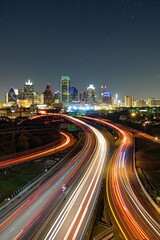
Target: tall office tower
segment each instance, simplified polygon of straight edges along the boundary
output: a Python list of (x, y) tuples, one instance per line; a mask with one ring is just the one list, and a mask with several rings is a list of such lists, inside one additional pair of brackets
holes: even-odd
[(44, 104), (48, 105), (46, 106), (51, 106), (54, 102), (54, 97), (53, 90), (51, 84), (47, 84), (45, 91), (43, 92), (44, 98)]
[(116, 104), (117, 106), (118, 102), (118, 94), (116, 93), (115, 95), (114, 104)]
[(79, 100), (84, 103), (87, 101), (87, 92), (85, 91), (81, 92), (80, 92), (79, 96)]
[(24, 90), (22, 89), (18, 89), (18, 99), (23, 100), (24, 98)]
[(34, 101), (34, 105), (37, 105), (42, 103), (41, 95), (43, 95), (36, 92), (34, 92), (33, 97)]
[(24, 99), (31, 99), (32, 100), (32, 104), (34, 104), (34, 95), (33, 97), (34, 93), (34, 86), (32, 82), (31, 82), (29, 78), (28, 81), (25, 83), (24, 88)]
[(100, 89), (100, 99), (103, 100), (103, 96), (107, 89), (106, 86), (101, 86)]
[(11, 102), (16, 103), (18, 98), (18, 90), (13, 88), (13, 86), (6, 94), (6, 103), (7, 103)]
[(87, 103), (94, 103), (96, 100), (95, 87), (94, 88), (93, 84), (90, 84), (88, 88), (87, 86)]
[(110, 92), (105, 92), (103, 93), (102, 102), (108, 105), (112, 105), (113, 103), (113, 99)]
[(70, 93), (69, 94), (70, 88), (70, 80), (69, 76), (62, 76), (61, 81), (60, 90), (61, 88), (61, 102), (64, 103), (69, 103), (69, 99)]
[(134, 103), (134, 97), (132, 96), (125, 96), (125, 107), (133, 107)]
[(59, 103), (61, 100), (61, 95), (59, 91), (57, 91), (54, 93), (55, 103)]
[(70, 90), (70, 101), (78, 101), (78, 91), (75, 87), (71, 87)]
[(108, 105), (112, 105), (113, 101), (113, 99), (110, 92), (107, 92), (107, 90), (106, 86), (101, 86), (100, 89), (100, 98), (101, 102), (107, 104)]

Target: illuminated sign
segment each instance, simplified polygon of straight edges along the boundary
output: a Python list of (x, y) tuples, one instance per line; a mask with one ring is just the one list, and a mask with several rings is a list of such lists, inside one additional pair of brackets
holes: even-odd
[(103, 97), (110, 98), (111, 98), (111, 93), (109, 92), (104, 92), (103, 95)]

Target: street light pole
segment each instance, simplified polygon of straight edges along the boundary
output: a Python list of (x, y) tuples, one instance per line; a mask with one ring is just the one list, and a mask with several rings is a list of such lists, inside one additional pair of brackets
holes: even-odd
[(132, 162), (132, 172), (134, 172), (135, 168), (135, 131), (134, 128), (132, 134), (133, 132), (133, 149)]

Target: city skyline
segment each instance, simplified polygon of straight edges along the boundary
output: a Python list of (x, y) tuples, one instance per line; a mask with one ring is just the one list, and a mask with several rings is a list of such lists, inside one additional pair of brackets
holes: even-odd
[[(37, 92), (36, 88), (35, 90), (34, 82), (31, 81), (31, 79), (29, 79), (23, 84), (23, 88), (22, 85), (20, 89), (19, 89), (15, 87), (10, 87), (6, 93), (5, 94), (5, 100), (6, 98), (6, 94), (10, 92), (14, 92), (17, 96), (17, 101), (19, 98), (19, 93), (25, 92), (25, 89), (29, 87), (29, 89), (33, 89), (31, 90), (32, 94), (34, 92), (38, 94), (39, 96), (44, 94), (49, 87), (53, 95), (53, 99), (59, 92), (61, 100), (62, 101), (59, 102), (69, 102), (69, 95), (67, 95), (68, 100), (62, 100), (63, 98), (62, 96), (63, 94), (65, 95), (72, 92), (75, 90), (77, 91), (77, 100), (75, 101), (82, 101), (80, 100), (81, 98), (80, 94), (86, 94), (90, 88), (91, 89), (95, 92), (94, 98), (96, 99), (94, 101), (95, 103), (102, 99), (102, 93), (106, 96), (107, 96), (111, 99), (119, 102), (120, 103), (126, 102), (126, 99), (129, 99), (129, 101), (132, 101), (132, 106), (134, 101), (143, 101), (147, 103), (153, 100), (154, 101), (160, 101), (160, 98), (155, 98), (153, 95), (151, 98), (145, 99), (141, 99), (143, 98), (136, 99), (135, 96), (131, 95), (124, 95), (121, 100), (119, 97), (117, 92), (114, 96), (110, 91), (110, 90), (106, 88), (106, 85), (102, 85), (98, 86), (98, 89), (95, 88), (93, 84), (89, 84), (86, 89), (83, 89), (83, 91), (80, 90), (75, 87), (74, 88), (74, 83), (72, 86), (70, 83), (70, 77), (68, 76), (61, 76), (60, 83), (60, 89), (56, 90), (58, 91), (53, 91), (53, 87), (52, 84), (48, 83), (47, 84), (44, 89), (43, 92)], [(65, 82), (64, 87), (64, 93), (63, 93), (63, 89), (62, 85), (63, 80)], [(31, 99), (32, 97), (28, 96), (30, 97), (26, 96), (28, 97), (24, 97), (24, 99)], [(66, 81), (69, 81), (69, 83), (68, 87), (66, 87)], [(86, 98), (84, 97), (82, 97), (82, 98)], [(8, 104), (8, 99), (7, 102)]]
[(160, 1), (143, 1), (121, 0), (109, 1), (79, 1), (25, 1), (11, 1), (2, 0), (0, 3), (0, 50), (1, 54), (0, 63), (0, 101), (4, 101), (5, 94), (12, 86), (15, 88), (21, 88), (24, 82), (29, 79), (33, 82), (37, 91), (42, 93), (48, 83), (53, 84), (54, 92), (60, 89), (60, 78), (64, 75), (70, 76), (71, 84), (81, 91), (85, 90), (89, 84), (93, 84), (97, 90), (100, 85), (106, 85), (108, 90), (114, 95), (117, 93), (122, 100), (125, 95), (132, 95), (137, 99), (141, 98), (145, 99), (153, 97), (159, 98), (160, 80), (160, 18), (159, 14), (160, 8)]

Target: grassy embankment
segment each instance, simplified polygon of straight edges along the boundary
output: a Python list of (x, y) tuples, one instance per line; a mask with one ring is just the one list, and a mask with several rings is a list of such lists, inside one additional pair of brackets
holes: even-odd
[(137, 147), (136, 156), (136, 165), (139, 176), (146, 190), (155, 202), (160, 206), (160, 201), (158, 200), (160, 196), (160, 144), (151, 142), (147, 140), (137, 139), (136, 142)]
[(40, 174), (44, 171), (47, 166), (46, 162), (44, 161), (35, 161), (33, 162), (27, 163), (14, 166), (2, 169), (0, 169), (0, 203), (6, 199), (12, 197), (22, 190), (22, 189), (26, 187), (26, 184), (28, 184), (32, 181)]

